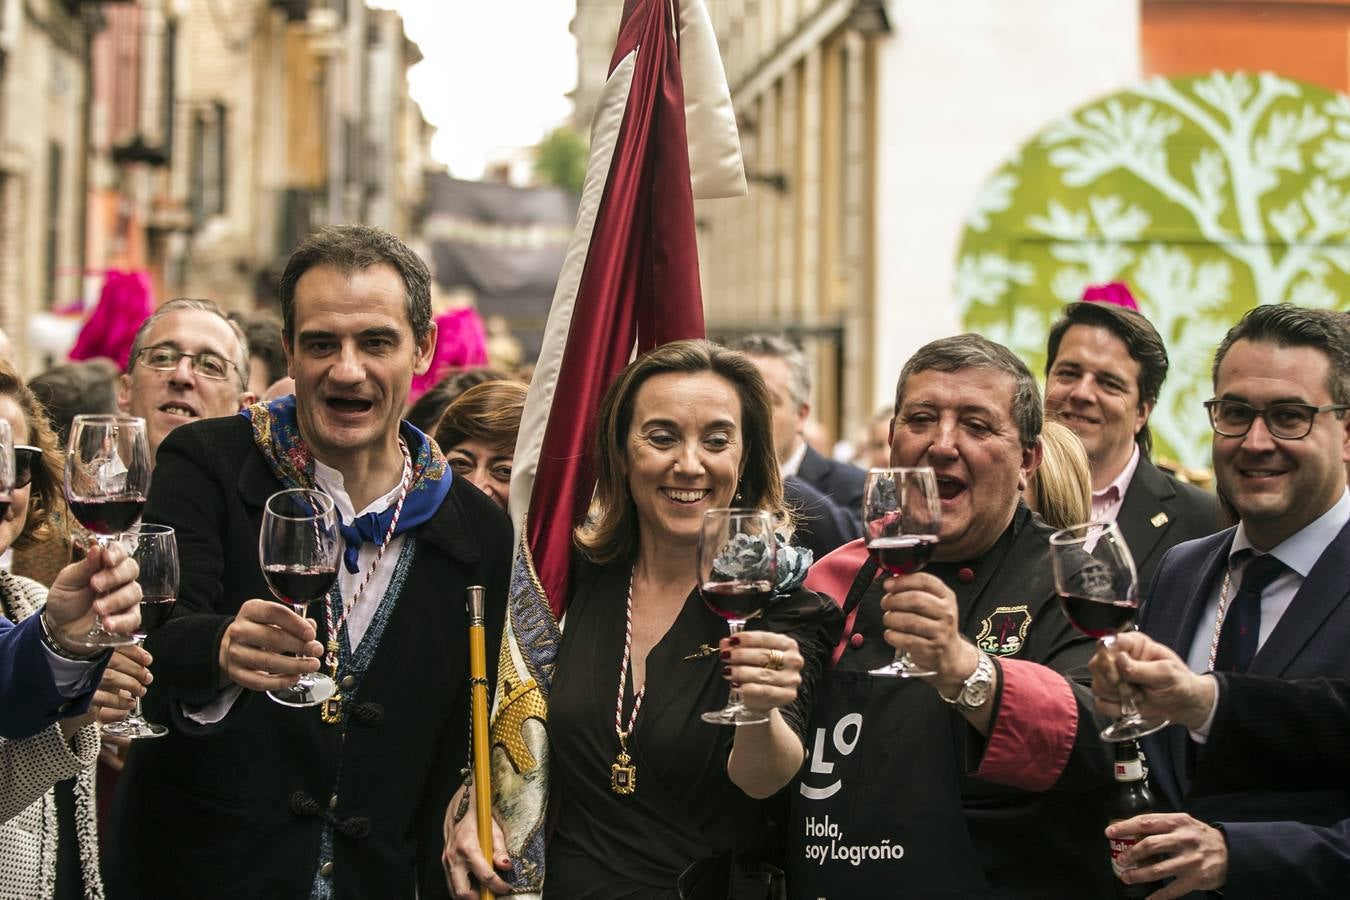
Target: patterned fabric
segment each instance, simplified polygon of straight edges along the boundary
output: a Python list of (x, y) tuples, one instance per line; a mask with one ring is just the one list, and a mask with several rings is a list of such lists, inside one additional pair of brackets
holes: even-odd
[[(284, 488), (315, 488), (314, 459), (298, 428), (295, 395), (288, 395), (266, 403), (256, 403), (240, 413), (252, 423), (255, 443), (274, 475)], [(407, 532), (429, 520), (439, 508), (450, 488), (452, 476), (440, 449), (419, 430), (404, 420), (400, 425), (400, 434), (408, 446), (413, 462), (413, 484), (409, 490), (393, 536)], [(395, 504), (384, 511), (358, 516), (352, 524), (340, 526), (345, 543), (344, 563), (350, 573), (358, 570), (358, 555), (362, 543), (381, 544), (395, 513)]]
[[(387, 589), (366, 632), (353, 652), (348, 631), (345, 623), (340, 632), (339, 672), (356, 679), (351, 686), (342, 688), (344, 695), (351, 697), (358, 695), (363, 679), (383, 636), (384, 630), (402, 592), (409, 572), (416, 557), (417, 535), (409, 535), (403, 546)], [(331, 816), (326, 818), (321, 836), (320, 849), (309, 900), (333, 900), (334, 880), (323, 876), (321, 871), (322, 861), (335, 859), (334, 834), (334, 821)], [(340, 617), (342, 610), (342, 600), (339, 588), (335, 586), (328, 599), (334, 617)], [(342, 789), (342, 772), (338, 771), (332, 792), (339, 794)], [(344, 716), (343, 729), (348, 728), (349, 720)]]
[[(63, 736), (59, 725), (54, 724), (38, 734), (19, 741), (0, 740), (0, 898), (22, 900), (52, 897), (55, 888), (58, 828), (53, 783), (75, 775), (76, 829), (85, 898), (102, 900), (104, 893), (99, 871), (97, 820), (95, 805), (95, 766), (99, 750), (98, 728), (93, 723), (81, 728), (70, 742)], [(17, 622), (35, 613), (46, 600), (46, 588), (36, 582), (0, 570), (0, 600), (5, 614)]]

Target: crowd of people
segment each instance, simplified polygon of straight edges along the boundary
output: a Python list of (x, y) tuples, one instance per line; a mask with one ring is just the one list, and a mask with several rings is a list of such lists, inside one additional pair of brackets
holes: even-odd
[[(595, 501), (574, 534), (574, 561), (548, 710), (552, 782), (543, 895), (553, 898), (1109, 897), (1147, 884), (1152, 897), (1340, 897), (1350, 866), (1350, 810), (1340, 753), (1350, 742), (1350, 580), (1350, 417), (1350, 317), (1286, 304), (1251, 309), (1215, 349), (1210, 420), (1216, 494), (1178, 480), (1155, 463), (1148, 423), (1169, 369), (1164, 339), (1118, 288), (1066, 306), (1046, 335), (1045, 389), (1012, 351), (975, 333), (939, 339), (898, 361), (894, 402), (869, 425), (865, 465), (932, 468), (942, 509), (937, 542), (923, 571), (888, 575), (863, 541), (864, 469), (823, 455), (809, 443), (811, 371), (799, 347), (775, 335), (668, 343), (633, 360), (609, 387), (594, 427)], [(16, 478), (0, 534), (0, 778), (0, 897), (474, 897), (510, 893), (511, 853), (500, 830), (482, 847), (469, 780), (468, 585), (485, 588), (489, 681), (496, 675), (514, 543), (506, 508), (528, 384), (491, 369), (453, 372), (409, 405), (410, 386), (432, 368), (436, 339), (427, 266), (398, 239), (378, 229), (345, 225), (316, 232), (293, 253), (279, 282), (280, 320), (231, 318), (210, 300), (170, 300), (139, 327), (124, 374), (101, 362), (61, 365), (26, 382), (0, 361), (0, 415), (13, 431)], [(174, 528), (182, 572), (175, 610), (138, 646), (98, 649), (80, 641), (94, 623), (124, 634), (139, 626), (137, 566), (119, 542), (93, 543), (63, 506), (61, 448), (75, 415), (117, 411), (144, 419), (155, 463), (142, 520)], [(1138, 568), (1138, 629), (1101, 644), (1074, 627), (1059, 604), (1049, 556), (1053, 531), (1087, 521), (1116, 523)], [(736, 635), (701, 601), (695, 560), (704, 512), (733, 505), (770, 513), (781, 541), (774, 599)], [(302, 615), (273, 600), (258, 555), (267, 499), (288, 488), (323, 491), (339, 512), (343, 547), (335, 586)], [(1141, 739), (1157, 809), (1113, 822), (1106, 803), (1116, 755), (1100, 730), (1128, 698), (1161, 730)], [(322, 671), (336, 691), (315, 708), (295, 709), (263, 696)], [(135, 742), (99, 735), (139, 700), (167, 736)], [(734, 691), (763, 724), (725, 727), (699, 721)], [(868, 674), (900, 651), (927, 675), (886, 679)]]

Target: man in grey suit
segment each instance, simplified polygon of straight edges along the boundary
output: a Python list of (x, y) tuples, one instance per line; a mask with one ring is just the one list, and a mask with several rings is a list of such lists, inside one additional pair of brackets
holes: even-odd
[(1219, 526), (1215, 496), (1160, 471), (1150, 460), (1152, 440), (1148, 422), (1167, 374), (1169, 362), (1163, 341), (1149, 321), (1137, 311), (1105, 302), (1080, 302), (1067, 305), (1050, 331), (1047, 351), (1045, 411), (1075, 432), (1087, 450), (1092, 478), (1092, 519), (1118, 522), (1138, 569), (1141, 598), (1147, 595), (1155, 569), (1167, 550), (1179, 543), (1213, 533)]

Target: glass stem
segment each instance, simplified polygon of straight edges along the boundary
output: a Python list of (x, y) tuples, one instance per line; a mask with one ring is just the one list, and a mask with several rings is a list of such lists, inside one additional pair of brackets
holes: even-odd
[[(144, 722), (142, 710), (142, 697), (138, 694), (134, 699), (134, 703), (129, 720), (136, 723)], [(134, 646), (141, 647), (147, 635), (140, 633), (135, 633), (133, 637)]]
[[(729, 689), (727, 708), (728, 710), (744, 708), (740, 689), (736, 684), (732, 683)], [(733, 619), (729, 621), (729, 634), (733, 637), (742, 632), (746, 621)]]

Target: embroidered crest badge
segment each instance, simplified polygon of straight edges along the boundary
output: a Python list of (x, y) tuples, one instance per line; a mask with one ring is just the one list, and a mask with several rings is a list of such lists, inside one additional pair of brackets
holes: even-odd
[(1032, 618), (1027, 605), (997, 607), (989, 616), (983, 619), (976, 641), (977, 646), (987, 653), (1001, 657), (1017, 655), (1023, 648)]

